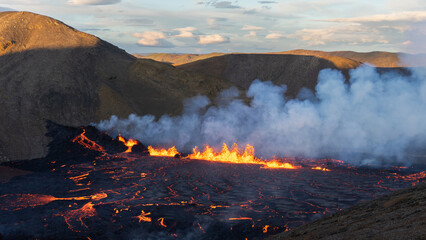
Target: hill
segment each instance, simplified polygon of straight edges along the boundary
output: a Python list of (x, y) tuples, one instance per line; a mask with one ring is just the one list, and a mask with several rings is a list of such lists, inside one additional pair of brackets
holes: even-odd
[[(330, 52), (311, 50), (297, 49), (299, 50), (293, 50), (280, 52), (260, 53), (263, 54), (281, 54), (302, 55), (319, 57), (330, 61), (340, 68), (348, 68), (348, 64), (350, 65), (354, 62), (368, 63), (380, 67), (385, 68), (414, 67), (425, 66), (426, 54), (418, 54), (396, 53), (377, 51), (369, 52), (339, 51), (334, 51)], [(178, 54), (156, 53), (146, 55), (144, 56), (135, 54), (135, 57), (151, 59), (158, 61), (170, 63), (176, 66), (212, 57), (226, 55), (225, 53), (197, 54)]]
[(2, 110), (0, 117), (0, 161), (37, 158), (44, 156), (47, 151), (46, 146), (51, 140), (45, 136), (46, 131), (45, 124), (46, 120), (69, 126), (79, 126), (109, 118), (112, 114), (124, 117), (131, 113), (161, 115), (165, 113), (174, 114), (180, 113), (183, 99), (197, 94), (201, 94), (213, 97), (222, 89), (229, 87), (229, 82), (195, 73), (188, 73), (167, 64), (145, 59), (138, 59), (122, 50), (94, 36), (76, 30), (55, 19), (28, 12), (1, 12), (0, 18), (0, 103)]
[(224, 53), (220, 53), (198, 54), (178, 54), (158, 53), (155, 53), (144, 56), (140, 55), (137, 54), (133, 55), (139, 58), (150, 59), (157, 61), (169, 63), (175, 66), (204, 59), (212, 57), (224, 55)]
[(281, 54), (309, 55), (311, 56), (326, 57), (339, 57), (353, 60), (364, 63), (369, 63), (374, 65), (378, 67), (404, 67), (399, 58), (398, 53), (384, 52), (377, 51), (364, 53), (357, 52), (351, 51), (340, 51), (326, 52), (322, 51), (308, 50), (299, 49), (297, 50), (293, 50), (289, 51), (279, 52)]
[(258, 79), (266, 81), (270, 80), (277, 84), (286, 84), (288, 88), (286, 94), (291, 97), (295, 97), (303, 86), (304, 87), (314, 90), (317, 83), (317, 79), (319, 71), (326, 68), (339, 69), (343, 71), (347, 76), (349, 69), (358, 67), (362, 63), (351, 60), (340, 58), (334, 61), (320, 57), (299, 55), (283, 54), (228, 54), (226, 55), (209, 58), (177, 66), (179, 68), (189, 72), (201, 73), (205, 75), (227, 80), (231, 83), (243, 89), (247, 89), (253, 80)]
[(424, 230), (426, 227), (426, 201), (426, 184), (420, 184), (414, 187), (395, 192), (389, 195), (360, 204), (311, 223), (306, 224), (291, 231), (279, 234), (268, 239), (274, 240), (319, 239), (426, 239), (426, 233)]

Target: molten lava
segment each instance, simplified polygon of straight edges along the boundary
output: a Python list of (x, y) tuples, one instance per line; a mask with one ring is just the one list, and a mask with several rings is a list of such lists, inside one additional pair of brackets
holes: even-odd
[(188, 158), (193, 159), (206, 160), (210, 161), (231, 163), (242, 164), (253, 164), (262, 165), (262, 168), (276, 168), (293, 169), (300, 168), (289, 163), (282, 163), (276, 160), (264, 161), (255, 157), (254, 152), (254, 147), (248, 144), (246, 146), (243, 153), (241, 152), (237, 144), (235, 142), (230, 151), (226, 144), (223, 144), (222, 150), (219, 152), (215, 152), (210, 146), (206, 146), (203, 152), (200, 152), (197, 147), (193, 147), (193, 153), (188, 156)]
[(252, 218), (248, 217), (240, 217), (236, 218), (229, 218), (228, 220), (232, 221), (247, 220), (254, 220)]
[(263, 233), (267, 233), (268, 231), (269, 225), (265, 225), (263, 228)]
[(51, 202), (56, 201), (75, 201), (90, 200), (97, 201), (107, 197), (107, 194), (103, 192), (89, 196), (72, 197), (62, 198), (57, 198), (53, 196), (49, 195), (37, 194), (9, 194), (0, 196), (0, 200), (1, 200), (9, 204), (8, 208), (4, 208), (0, 206), (0, 210), (17, 210), (30, 207), (33, 208), (39, 206), (45, 205)]
[(331, 171), (332, 170), (319, 166), (315, 166), (317, 167), (312, 167), (313, 170), (327, 171)]
[(105, 149), (101, 146), (95, 142), (91, 140), (85, 136), (86, 131), (87, 130), (83, 129), (83, 132), (72, 140), (72, 142), (76, 142), (86, 148), (90, 150), (98, 151), (101, 152), (105, 152)]
[(167, 227), (168, 226), (164, 224), (164, 218), (159, 218), (157, 221), (158, 224), (163, 227)]
[(150, 217), (147, 216), (151, 214), (150, 212), (146, 213), (142, 210), (140, 215), (139, 215), (134, 218), (137, 218), (139, 222), (150, 222), (152, 221)]
[(80, 232), (80, 226), (82, 226), (87, 229), (89, 227), (84, 223), (83, 219), (84, 219), (96, 216), (97, 213), (92, 202), (88, 202), (82, 207), (78, 209), (75, 209), (67, 211), (63, 214), (64, 215), (60, 214), (59, 215), (63, 216), (65, 221), (68, 226), (68, 228), (72, 230), (73, 231)]
[(137, 140), (131, 139), (126, 140), (125, 138), (120, 135), (118, 135), (118, 140), (124, 143), (124, 145), (128, 147), (128, 149), (124, 152), (128, 153), (126, 152), (131, 152), (133, 146), (138, 144)]
[(174, 146), (168, 149), (155, 149), (151, 146), (148, 146), (148, 150), (150, 155), (153, 156), (171, 157), (177, 156), (176, 155), (180, 153), (177, 150)]

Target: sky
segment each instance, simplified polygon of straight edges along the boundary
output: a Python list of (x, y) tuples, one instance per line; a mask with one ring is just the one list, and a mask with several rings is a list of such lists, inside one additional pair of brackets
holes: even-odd
[(254, 0), (234, 1), (205, 0), (36, 0), (0, 0), (0, 11), (14, 10), (19, 11), (28, 11), (53, 17), (77, 29), (97, 36), (131, 53), (199, 53), (222, 52), (276, 52), (297, 49), (321, 50), (328, 51), (349, 50), (362, 52), (377, 51), (420, 53), (426, 53), (425, 41), (426, 37), (426, 3), (422, 0), (359, 0), (355, 1), (343, 0), (305, 0), (293, 1), (285, 0), (263, 1)]

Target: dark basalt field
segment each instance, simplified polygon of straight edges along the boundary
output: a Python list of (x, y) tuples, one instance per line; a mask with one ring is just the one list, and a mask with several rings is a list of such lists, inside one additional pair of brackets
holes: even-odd
[[(0, 185), (0, 234), (2, 239), (246, 239), (258, 239), (291, 229), (326, 215), (399, 189), (409, 187), (419, 182), (425, 182), (424, 166), (401, 168), (394, 167), (385, 169), (359, 168), (347, 165), (340, 161), (328, 159), (294, 159), (294, 163), (300, 165), (300, 169), (265, 169), (258, 165), (221, 163), (181, 158), (153, 157), (147, 155), (146, 148), (140, 142), (131, 153), (123, 153), (128, 147), (91, 127), (83, 128), (70, 128), (48, 123), (49, 134), (54, 140), (50, 146), (50, 153), (46, 158), (3, 164), (9, 167), (32, 171), (28, 174), (15, 177)], [(311, 168), (319, 165), (331, 171), (315, 170)]]

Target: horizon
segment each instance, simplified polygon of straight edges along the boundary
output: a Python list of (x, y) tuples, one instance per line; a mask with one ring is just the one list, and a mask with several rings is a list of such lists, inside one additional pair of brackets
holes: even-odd
[(79, 30), (99, 37), (133, 54), (168, 53), (184, 53), (203, 54), (215, 52), (226, 53), (239, 52), (262, 53), (300, 49), (324, 51), (346, 51), (365, 52), (382, 51), (396, 53), (426, 53), (426, 49), (423, 43), (425, 38), (426, 5), (417, 0), (401, 3), (395, 0), (373, 2), (365, 1), (315, 1), (307, 0), (295, 2), (287, 1), (214, 1), (191, 0), (177, 2), (171, 1), (154, 2), (145, 0), (132, 1), (124, 0), (62, 0), (52, 3), (47, 0), (30, 1), (24, 0), (16, 0), (8, 1), (0, 0), (0, 11), (27, 11), (48, 16), (59, 20)]

